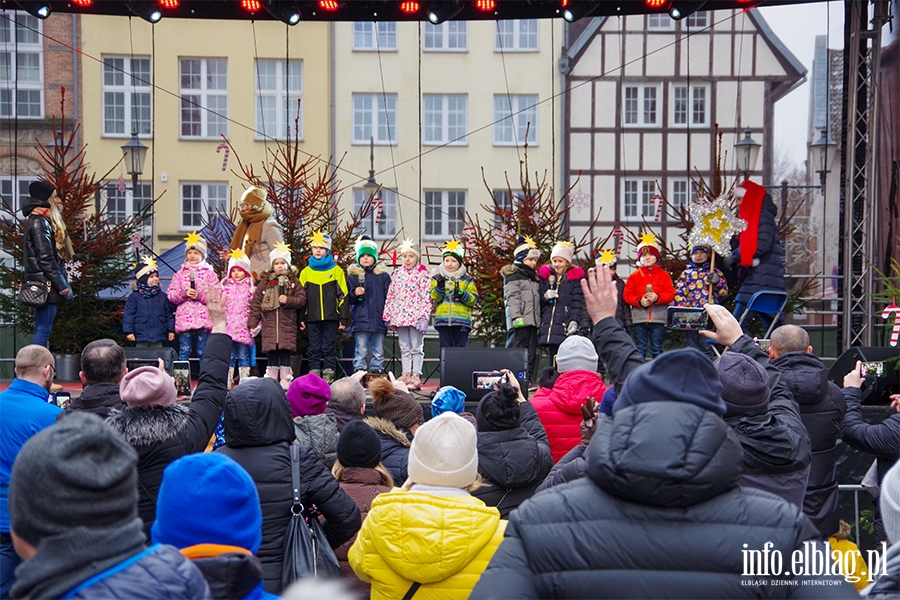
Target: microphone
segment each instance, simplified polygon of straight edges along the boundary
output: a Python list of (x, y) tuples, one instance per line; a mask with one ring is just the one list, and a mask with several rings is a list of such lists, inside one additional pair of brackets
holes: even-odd
[(647, 284), (646, 287), (645, 291), (648, 293), (652, 292), (653, 291), (652, 286), (651, 284)]
[(359, 286), (360, 287), (364, 287), (365, 278), (366, 274), (364, 269), (358, 276)]
[(551, 274), (548, 279), (549, 285), (554, 289), (556, 288), (556, 284), (557, 278), (555, 274)]
[(189, 274), (190, 284), (190, 288), (192, 289), (196, 289), (195, 271), (190, 271)]

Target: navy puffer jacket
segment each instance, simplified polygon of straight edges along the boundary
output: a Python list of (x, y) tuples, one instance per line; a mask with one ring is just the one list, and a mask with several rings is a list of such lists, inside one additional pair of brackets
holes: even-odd
[[(741, 285), (736, 296), (736, 302), (747, 304), (754, 293), (763, 290), (784, 290), (784, 257), (776, 222), (777, 211), (770, 195), (766, 194), (763, 201), (759, 219), (758, 234), (758, 243), (754, 258), (759, 260), (759, 264), (754, 267), (741, 267), (739, 271)], [(739, 250), (735, 250), (733, 256), (737, 263), (740, 259)]]
[(145, 298), (137, 290), (130, 295), (126, 301), (123, 318), (123, 334), (135, 334), (135, 342), (153, 342), (166, 341), (168, 332), (175, 332), (175, 307), (168, 299), (167, 295), (162, 291), (149, 298)]
[[(364, 268), (359, 265), (353, 265), (348, 268), (347, 284), (348, 292), (347, 298), (352, 316), (351, 323), (352, 332), (374, 332), (387, 333), (387, 325), (382, 318), (384, 311), (386, 297), (391, 281), (391, 277), (379, 262), (371, 267)], [(366, 292), (361, 296), (357, 296), (354, 291), (359, 285), (359, 279), (364, 274), (362, 286)]]

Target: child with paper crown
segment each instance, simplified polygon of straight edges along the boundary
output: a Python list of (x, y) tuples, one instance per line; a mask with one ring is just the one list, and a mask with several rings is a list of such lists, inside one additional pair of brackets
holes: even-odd
[(175, 332), (179, 337), (179, 360), (188, 360), (195, 346), (197, 355), (201, 360), (212, 325), (206, 304), (206, 291), (213, 287), (218, 287), (219, 281), (217, 274), (207, 260), (207, 241), (195, 231), (185, 238), (185, 253), (186, 259), (181, 268), (174, 275), (166, 291), (169, 301), (176, 305), (175, 320)]
[(472, 327), (472, 311), (479, 298), (473, 277), (468, 274), (463, 263), (464, 249), (461, 243), (455, 239), (446, 242), (442, 251), (443, 263), (435, 270), (431, 284), (431, 300), (435, 304), (434, 325), (439, 334), (441, 347), (467, 347), (469, 332)]
[(625, 302), (632, 306), (635, 344), (639, 354), (644, 357), (649, 346), (652, 358), (656, 358), (662, 351), (667, 309), (674, 298), (675, 292), (670, 275), (658, 263), (661, 257), (655, 236), (649, 233), (641, 235), (641, 242), (637, 248), (637, 260), (640, 265), (627, 279), (623, 294)]
[(537, 271), (541, 280), (539, 289), (542, 315), (538, 344), (548, 348), (551, 365), (560, 345), (567, 337), (577, 334), (579, 329), (590, 326), (580, 282), (585, 276), (582, 268), (574, 265), (574, 244), (566, 240), (560, 240), (551, 249), (551, 265), (544, 265)]
[(420, 250), (411, 239), (405, 239), (399, 248), (402, 265), (393, 271), (387, 295), (383, 317), (391, 329), (396, 330), (401, 353), (402, 374), (399, 380), (405, 382), (410, 390), (418, 390), (421, 386), (421, 378), (424, 355), (423, 348), (424, 338), (432, 308), (430, 297), (431, 274), (420, 262)]
[(241, 380), (249, 377), (251, 348), (254, 343), (253, 336), (259, 332), (259, 327), (254, 334), (247, 326), (251, 304), (255, 289), (252, 276), (250, 259), (241, 249), (231, 251), (227, 267), (226, 277), (222, 280), (223, 294), (226, 309), (227, 325), (226, 331), (232, 338), (233, 343), (228, 375), (228, 389), (232, 386), (235, 367)]
[(259, 276), (260, 280), (252, 298), (247, 325), (251, 330), (262, 324), (261, 342), (261, 351), (267, 354), (267, 368), (264, 376), (279, 380), (283, 389), (287, 390), (293, 378), (291, 358), (296, 351), (297, 333), (299, 318), (298, 313), (304, 308), (307, 298), (306, 291), (297, 279), (297, 270), (292, 266), (290, 246), (282, 242), (278, 242), (269, 254), (270, 268)]
[(328, 234), (316, 230), (311, 239), (312, 254), (308, 260), (307, 265), (300, 273), (300, 283), (306, 291), (307, 302), (305, 311), (301, 315), (301, 328), (307, 331), (309, 343), (308, 356), (310, 373), (315, 373), (330, 383), (334, 380), (335, 354), (338, 332), (346, 327), (349, 321), (349, 314), (345, 300), (348, 294), (345, 272), (337, 265), (331, 252), (332, 239)]
[(538, 346), (538, 327), (540, 323), (540, 284), (536, 269), (540, 255), (540, 251), (530, 236), (521, 237), (514, 251), (514, 262), (501, 268), (500, 272), (504, 283), (504, 298), (507, 334), (506, 348), (524, 348), (528, 351), (529, 381), (537, 377), (537, 369), (539, 361)]
[(152, 257), (145, 257), (135, 272), (135, 280), (131, 285), (132, 293), (126, 301), (123, 318), (123, 332), (128, 340), (140, 347), (161, 347), (164, 341), (174, 341), (175, 323), (175, 309), (161, 289), (157, 264)]
[[(353, 366), (355, 371), (383, 372), (384, 354), (383, 345), (387, 327), (383, 317), (386, 299), (391, 280), (390, 276), (378, 259), (378, 246), (367, 236), (360, 236), (355, 245), (357, 263), (347, 268), (348, 299), (351, 313), (351, 327), (355, 341), (355, 348)], [(371, 352), (371, 363), (367, 366), (367, 357)]]

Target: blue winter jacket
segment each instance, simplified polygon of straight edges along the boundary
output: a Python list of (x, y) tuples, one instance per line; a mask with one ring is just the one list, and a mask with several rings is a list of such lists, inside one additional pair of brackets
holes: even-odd
[(136, 290), (127, 299), (124, 310), (123, 323), (123, 334), (134, 334), (136, 342), (163, 342), (167, 340), (167, 333), (175, 331), (175, 308), (168, 299), (165, 293), (161, 291), (151, 298), (145, 298)]
[[(386, 323), (382, 318), (384, 311), (386, 297), (391, 281), (391, 277), (379, 262), (371, 267), (364, 268), (357, 264), (349, 266), (347, 279), (348, 299), (352, 316), (351, 327), (353, 332), (374, 332), (387, 333)], [(359, 278), (365, 272), (363, 286), (365, 293), (361, 296), (356, 296), (354, 291), (359, 285)]]

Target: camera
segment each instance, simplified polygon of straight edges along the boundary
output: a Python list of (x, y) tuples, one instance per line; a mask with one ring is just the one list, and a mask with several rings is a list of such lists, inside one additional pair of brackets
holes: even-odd
[(872, 362), (862, 362), (860, 366), (860, 375), (863, 377), (867, 377), (871, 376), (876, 377), (882, 377), (884, 374), (884, 361), (874, 361)]

